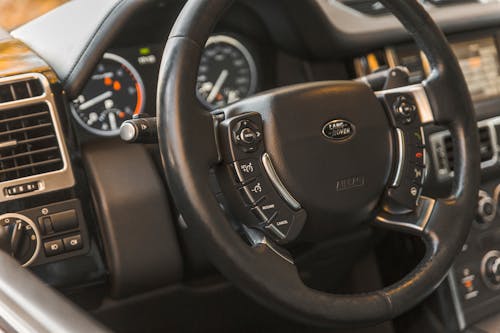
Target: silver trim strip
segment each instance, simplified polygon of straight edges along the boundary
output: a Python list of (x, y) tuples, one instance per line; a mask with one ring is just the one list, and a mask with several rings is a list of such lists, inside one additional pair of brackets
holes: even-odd
[[(15, 200), (40, 194), (72, 187), (76, 184), (75, 183), (69, 156), (58, 114), (54, 97), (48, 80), (44, 75), (37, 73), (31, 73), (1, 78), (0, 79), (0, 85), (22, 82), (31, 79), (38, 79), (42, 85), (44, 93), (40, 96), (4, 103), (0, 103), (0, 111), (13, 108), (37, 104), (44, 103), (48, 106), (63, 163), (63, 169), (56, 171), (17, 179), (0, 183), (0, 203), (12, 200)], [(24, 184), (36, 181), (39, 185), (39, 190), (32, 192), (11, 196), (5, 194), (5, 188)]]
[(405, 229), (408, 229), (416, 231), (420, 233), (424, 231), (429, 221), (435, 205), (436, 201), (433, 199), (428, 197), (422, 196), (419, 201), (419, 206), (420, 208), (417, 212), (417, 221), (411, 222), (402, 221), (398, 221), (394, 218), (398, 215), (388, 214), (380, 215), (375, 218), (378, 223), (387, 224)]
[(457, 318), (457, 320), (460, 331), (464, 330), (466, 327), (466, 323), (465, 318), (460, 301), (458, 291), (456, 280), (453, 271), (453, 266), (448, 273), (447, 279), (449, 284), (452, 298), (452, 300), (455, 310)]
[(398, 187), (400, 184), (403, 172), (403, 168), (405, 163), (405, 153), (406, 155), (405, 146), (405, 142), (404, 133), (401, 129), (397, 128), (396, 129), (397, 138), (398, 154), (398, 162), (396, 170), (396, 174), (394, 178), (394, 180), (392, 184), (393, 187)]
[(264, 234), (257, 230), (247, 227), (243, 225), (244, 230), (253, 248), (254, 247), (262, 245), (267, 247), (273, 252), (290, 264), (294, 265), (293, 259), (289, 256), (281, 252), (284, 252), (279, 250), (279, 246), (277, 249), (274, 244), (268, 241)]
[(270, 157), (267, 152), (262, 155), (262, 161), (265, 170), (274, 186), (282, 198), (286, 201), (289, 206), (295, 210), (300, 210), (301, 206), (299, 202), (295, 199), (282, 182), (277, 174)]
[(427, 94), (423, 85), (421, 84), (414, 84), (416, 85), (411, 85), (392, 89), (375, 92), (377, 97), (382, 97), (387, 94), (400, 93), (412, 94), (414, 98), (417, 105), (420, 119), (422, 125), (430, 124), (434, 123), (434, 117), (430, 103), (428, 99)]
[(33, 255), (26, 263), (22, 264), (22, 267), (26, 267), (33, 263), (37, 258), (41, 250), (41, 248), (42, 238), (38, 227), (32, 220), (27, 217), (26, 216), (14, 213), (8, 213), (0, 216), (0, 220), (3, 220), (7, 218), (15, 219), (19, 219), (25, 222), (29, 225), (30, 225), (34, 232), (37, 238), (37, 244), (34, 252)]

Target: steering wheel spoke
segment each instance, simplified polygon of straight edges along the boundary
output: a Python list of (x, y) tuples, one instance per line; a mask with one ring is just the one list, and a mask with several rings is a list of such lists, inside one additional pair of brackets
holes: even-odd
[(375, 226), (393, 230), (418, 236), (422, 236), (428, 231), (427, 229), (431, 216), (436, 204), (436, 200), (431, 198), (422, 196), (419, 200), (417, 208), (413, 211), (400, 213), (394, 212), (389, 212), (384, 210), (377, 215), (374, 224)]

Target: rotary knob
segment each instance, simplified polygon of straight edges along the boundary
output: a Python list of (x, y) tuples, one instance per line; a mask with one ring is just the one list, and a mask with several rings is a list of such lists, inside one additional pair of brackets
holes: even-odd
[(18, 261), (24, 267), (29, 265), (35, 261), (41, 249), (41, 236), (37, 225), (30, 219), (25, 216), (18, 214), (7, 214), (0, 216), (0, 249), (8, 253)]
[(487, 253), (483, 258), (481, 264), (481, 271), (483, 279), (486, 285), (495, 290), (500, 289), (500, 251), (494, 250)]
[(476, 215), (476, 219), (478, 223), (483, 225), (491, 222), (495, 219), (497, 210), (496, 203), (488, 193), (484, 191), (480, 191), (479, 196), (478, 206)]

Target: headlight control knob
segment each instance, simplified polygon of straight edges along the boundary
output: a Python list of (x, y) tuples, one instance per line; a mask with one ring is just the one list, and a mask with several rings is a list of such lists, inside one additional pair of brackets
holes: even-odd
[(27, 266), (34, 262), (38, 255), (41, 249), (41, 236), (37, 225), (30, 219), (25, 216), (18, 214), (9, 214), (0, 215), (0, 249), (10, 254), (23, 266)]

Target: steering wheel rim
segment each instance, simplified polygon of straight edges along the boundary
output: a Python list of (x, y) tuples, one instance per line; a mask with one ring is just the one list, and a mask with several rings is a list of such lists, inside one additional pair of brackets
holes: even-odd
[(452, 195), (448, 198), (435, 200), (429, 213), (429, 221), (423, 226), (420, 234), (427, 247), (426, 255), (420, 264), (402, 280), (381, 290), (359, 295), (334, 295), (311, 289), (303, 284), (294, 265), (286, 261), (269, 246), (249, 247), (234, 230), (231, 223), (221, 209), (209, 185), (209, 171), (220, 159), (218, 134), (214, 127), (214, 118), (198, 101), (195, 95), (195, 85), (198, 66), (203, 48), (218, 19), (234, 0), (189, 0), (173, 27), (164, 52), (160, 73), (158, 96), (159, 141), (165, 173), (176, 204), (187, 223), (200, 237), (209, 256), (218, 269), (244, 291), (272, 309), (297, 320), (318, 325), (329, 326), (376, 323), (393, 318), (417, 304), (440, 284), (466, 239), (470, 227), (479, 186), (479, 142), (471, 98), (459, 66), (443, 34), (422, 7), (415, 1), (386, 0), (382, 1), (401, 21), (427, 56), (432, 70), (431, 74), (423, 84), (435, 123), (449, 128), (453, 138), (456, 164)]

